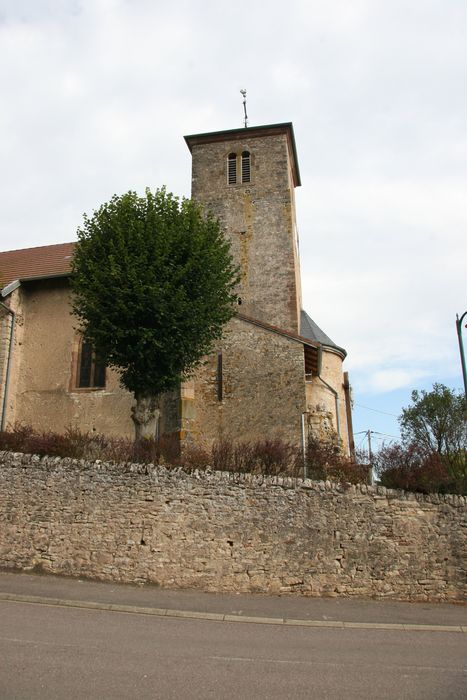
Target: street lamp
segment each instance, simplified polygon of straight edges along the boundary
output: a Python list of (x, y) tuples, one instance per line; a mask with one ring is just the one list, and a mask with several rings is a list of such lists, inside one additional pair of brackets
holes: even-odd
[(467, 377), (466, 364), (463, 344), (462, 333), (462, 322), (464, 318), (467, 314), (466, 310), (459, 319), (458, 313), (456, 316), (456, 325), (458, 337), (461, 360), (464, 388), (466, 402), (467, 404)]

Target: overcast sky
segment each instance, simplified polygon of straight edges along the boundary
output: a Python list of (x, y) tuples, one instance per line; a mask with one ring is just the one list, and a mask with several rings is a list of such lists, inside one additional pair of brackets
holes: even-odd
[(0, 0), (0, 180), (0, 249), (6, 250), (73, 240), (83, 212), (90, 212), (113, 194), (163, 185), (176, 194), (189, 196), (191, 159), (182, 135), (243, 126), (240, 88), (247, 88), (250, 125), (293, 121), (303, 186), (297, 192), (304, 306), (314, 320), (349, 353), (346, 361), (356, 401), (354, 427), (357, 432), (370, 428), (397, 436), (398, 426), (394, 417), (410, 400), (410, 390), (441, 381), (456, 389), (462, 385), (454, 315), (467, 309), (467, 0), (261, 0), (196, 0)]

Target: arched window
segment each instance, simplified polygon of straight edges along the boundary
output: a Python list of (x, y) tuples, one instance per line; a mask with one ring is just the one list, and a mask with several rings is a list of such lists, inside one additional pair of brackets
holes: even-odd
[(85, 339), (81, 339), (78, 356), (77, 379), (77, 388), (105, 388), (105, 364), (101, 361), (97, 359), (91, 343)]
[(243, 151), (241, 158), (241, 177), (242, 183), (249, 183), (251, 179), (250, 151)]
[(228, 157), (228, 184), (236, 184), (237, 180), (237, 157), (235, 153), (230, 153)]

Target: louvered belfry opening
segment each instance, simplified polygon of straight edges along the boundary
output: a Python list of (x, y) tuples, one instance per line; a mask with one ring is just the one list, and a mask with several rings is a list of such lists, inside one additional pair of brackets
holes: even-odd
[(235, 153), (231, 153), (228, 157), (228, 185), (236, 184), (237, 180), (237, 157)]
[(249, 183), (251, 180), (251, 166), (250, 151), (243, 151), (241, 160), (242, 168), (242, 183)]

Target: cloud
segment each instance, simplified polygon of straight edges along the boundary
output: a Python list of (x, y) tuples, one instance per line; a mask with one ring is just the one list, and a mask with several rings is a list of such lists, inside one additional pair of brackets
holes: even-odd
[(414, 386), (419, 380), (428, 375), (424, 372), (419, 370), (414, 370), (410, 371), (406, 369), (390, 369), (386, 370), (382, 369), (370, 374), (367, 379), (365, 389), (370, 392), (381, 393), (392, 391), (402, 388)]

